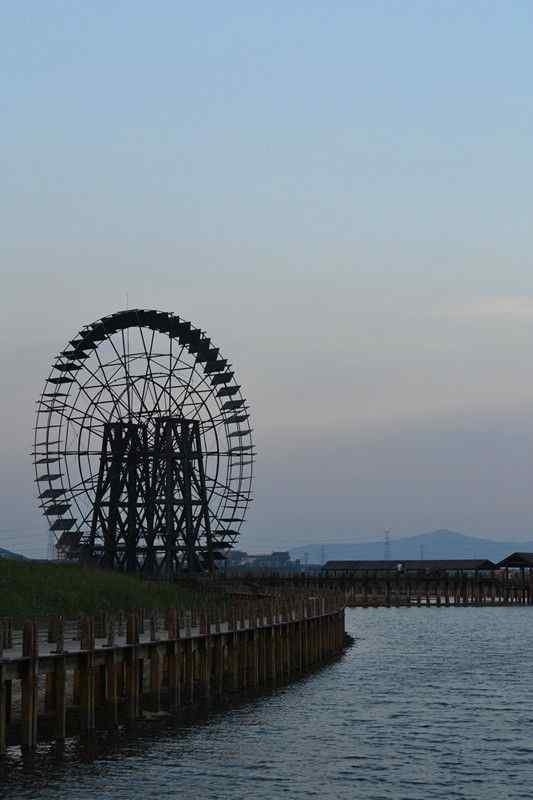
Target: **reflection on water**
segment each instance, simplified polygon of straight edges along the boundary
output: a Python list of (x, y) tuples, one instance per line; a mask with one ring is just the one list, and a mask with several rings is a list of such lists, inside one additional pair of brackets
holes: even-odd
[(50, 746), (41, 748), (32, 765), (11, 759), (9, 777), (2, 780), (1, 799), (37, 797), (41, 800), (104, 800), (164, 798), (218, 800), (324, 798), (379, 800), (512, 800), (532, 797), (533, 773), (533, 699), (531, 692), (533, 637), (533, 608), (500, 608), (422, 609), (362, 609), (348, 612), (348, 628), (357, 640), (344, 658), (301, 681), (190, 723), (159, 721), (142, 726), (134, 736), (100, 737), (86, 750), (77, 742), (68, 742), (63, 753)]

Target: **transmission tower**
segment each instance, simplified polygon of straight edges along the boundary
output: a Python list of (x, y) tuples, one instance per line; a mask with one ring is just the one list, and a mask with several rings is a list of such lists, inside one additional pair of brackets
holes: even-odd
[(388, 528), (384, 533), (384, 560), (391, 560), (391, 556), (390, 535), (391, 532)]

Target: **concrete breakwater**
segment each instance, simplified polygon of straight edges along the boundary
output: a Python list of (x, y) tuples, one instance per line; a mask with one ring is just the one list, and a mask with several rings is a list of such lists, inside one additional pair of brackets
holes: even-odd
[(264, 598), (231, 606), (178, 613), (176, 609), (107, 614), (70, 619), (59, 617), (24, 621), (0, 620), (0, 756), (12, 745), (19, 745), (23, 752), (31, 752), (42, 739), (62, 740), (71, 735), (90, 735), (98, 729), (111, 729), (123, 723), (133, 723), (144, 711), (158, 714), (164, 710), (176, 714), (181, 708), (221, 697), (226, 693), (237, 693), (273, 685), (303, 673), (340, 653), (344, 645), (344, 597), (338, 592), (324, 592), (314, 596), (295, 592), (287, 596)]

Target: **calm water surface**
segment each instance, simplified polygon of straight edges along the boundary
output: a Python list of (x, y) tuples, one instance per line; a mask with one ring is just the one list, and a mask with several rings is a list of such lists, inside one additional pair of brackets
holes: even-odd
[(56, 763), (49, 747), (43, 748), (31, 772), (15, 765), (10, 778), (0, 786), (0, 797), (64, 800), (154, 798), (218, 800), (324, 798), (379, 800), (512, 800), (533, 797), (533, 609), (355, 609), (347, 613), (348, 630), (357, 640), (342, 659), (306, 679), (191, 725), (153, 724), (145, 734), (121, 740), (94, 760), (85, 759), (73, 743), (62, 762)]

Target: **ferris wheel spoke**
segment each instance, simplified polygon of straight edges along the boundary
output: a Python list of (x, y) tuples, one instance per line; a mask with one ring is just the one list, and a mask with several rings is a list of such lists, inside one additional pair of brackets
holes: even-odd
[[(172, 397), (172, 376), (177, 374), (178, 365), (183, 363), (182, 359), (185, 348), (185, 344), (181, 344), (179, 352), (174, 358), (173, 355), (173, 337), (169, 337), (169, 360), (167, 378), (162, 391), (167, 394), (168, 402), (168, 414), (171, 415), (171, 404), (175, 403), (175, 404), (179, 405), (179, 400)], [(158, 399), (159, 401), (161, 394)]]
[(72, 456), (101, 456), (101, 450), (83, 450), (70, 450), (54, 451), (58, 454), (65, 457)]
[(217, 387), (213, 386), (207, 395), (204, 399), (201, 404), (196, 410), (191, 419), (196, 419), (201, 410), (206, 406), (208, 402), (215, 394)]
[[(127, 354), (126, 349), (125, 333), (123, 328), (121, 331), (121, 336), (123, 352), (124, 362), (124, 368), (126, 383), (126, 391), (128, 411), (128, 418), (131, 419), (131, 407), (130, 384), (129, 361), (129, 347)], [(129, 327), (127, 330), (129, 337)]]
[[(183, 342), (180, 347), (179, 353), (175, 356), (174, 360), (170, 362), (169, 375), (170, 378), (180, 372), (189, 370), (189, 365), (183, 360), (183, 356), (186, 346)], [(174, 405), (180, 406), (180, 395), (172, 399), (172, 385), (170, 381), (169, 392), (169, 402), (171, 399)], [(183, 365), (182, 367), (178, 367), (179, 363)], [(170, 353), (172, 353), (172, 349), (171, 347)], [(169, 408), (169, 414), (170, 412), (170, 406)]]
[[(78, 379), (75, 379), (79, 388), (79, 392), (83, 393), (89, 403), (89, 407), (95, 408), (101, 416), (103, 421), (107, 421), (106, 417), (101, 409), (101, 403), (99, 406), (95, 401), (95, 397), (90, 394), (87, 390), (87, 386), (89, 379), (83, 383)], [(84, 364), (83, 367), (89, 375), (91, 377), (96, 380), (99, 386), (101, 386), (97, 376), (91, 368)], [(96, 396), (100, 399), (101, 391), (96, 393)]]
[(147, 388), (150, 392), (153, 400), (153, 393), (152, 389), (154, 380), (153, 378), (151, 362), (155, 337), (155, 331), (151, 330), (151, 338), (149, 350), (147, 349), (143, 329), (139, 324), (139, 330), (144, 351), (146, 359), (146, 367), (143, 381), (142, 396), (141, 404), (142, 402), (144, 405), (144, 400)]
[[(72, 412), (76, 412), (80, 413), (80, 417), (75, 417), (66, 413), (58, 408), (57, 407), (49, 408), (46, 413), (51, 412), (58, 414), (68, 424), (72, 423), (81, 427), (84, 427), (79, 420), (85, 420), (87, 416), (88, 416), (99, 425), (104, 425), (105, 421), (92, 415), (82, 415), (80, 411), (81, 410), (70, 404), (63, 404), (64, 408), (69, 408)], [(41, 411), (38, 413), (45, 413)]]
[(79, 521), (78, 529), (82, 529), (84, 525), (88, 525), (93, 516), (94, 510), (94, 503), (90, 503), (90, 505), (85, 514), (82, 515)]
[[(184, 349), (182, 345), (180, 353), (174, 360), (172, 367), (168, 371), (167, 375), (160, 392), (156, 397), (156, 405), (160, 413), (162, 413), (160, 408), (159, 403), (165, 393), (169, 394), (167, 389), (172, 373), (176, 371), (176, 367), (178, 363), (182, 363), (180, 362)], [(175, 402), (179, 404), (179, 399)]]
[(208, 487), (209, 493), (224, 500), (226, 506), (231, 506), (236, 510), (243, 511), (251, 500), (249, 493), (245, 493), (240, 491), (232, 490), (231, 487), (223, 483), (216, 481), (214, 485), (211, 485), (208, 480), (206, 484)]
[(218, 414), (206, 420), (200, 419), (198, 420), (201, 430), (205, 429), (209, 430), (219, 428), (224, 426), (227, 424), (227, 420), (222, 414)]
[(214, 489), (209, 493), (216, 497), (223, 499), (225, 502), (225, 509), (229, 506), (235, 510), (241, 512), (239, 513), (244, 513), (244, 505), (242, 511), (239, 507), (234, 499), (228, 498), (227, 494), (219, 490)]
[(167, 411), (169, 417), (171, 414), (172, 386), (172, 378), (173, 372), (172, 363), (173, 341), (173, 337), (169, 337), (169, 353), (168, 376), (168, 381), (167, 404), (168, 408)]
[(126, 381), (128, 418), (131, 418), (132, 414), (131, 399), (131, 394), (130, 389), (133, 389), (137, 395), (141, 404), (144, 408), (147, 415), (151, 414), (150, 413), (144, 402), (141, 401), (141, 396), (136, 386), (135, 382), (130, 383), (129, 367), (126, 362), (125, 358), (126, 352), (126, 344), (124, 336), (124, 331), (122, 328), (121, 332), (124, 351), (124, 361), (122, 358), (114, 343), (111, 335), (107, 334), (107, 340), (111, 345), (116, 354), (118, 360), (121, 362)]
[[(76, 377), (75, 384), (78, 388), (78, 394), (83, 393), (100, 416), (103, 422), (105, 422), (105, 416), (99, 407), (93, 404), (93, 399), (87, 392), (83, 384), (80, 383)], [(79, 408), (65, 401), (58, 405), (53, 404), (53, 408), (46, 404), (49, 411), (57, 412), (66, 419), (68, 419), (68, 415), (63, 415), (61, 412), (61, 408), (69, 408), (78, 412)]]
[(193, 362), (190, 371), (188, 379), (183, 389), (183, 391), (178, 400), (179, 403), (182, 397), (186, 397), (190, 393), (193, 375), (196, 373), (196, 368), (197, 366), (195, 362)]
[[(131, 415), (129, 369), (116, 347), (111, 335), (107, 332), (106, 341), (110, 344), (114, 351), (117, 358), (117, 368), (113, 374), (113, 378), (107, 375), (99, 355), (98, 350), (96, 350), (96, 357), (100, 366), (107, 391), (116, 402), (115, 404), (120, 404), (129, 419)], [(126, 390), (126, 404), (119, 394), (113, 390), (118, 387), (110, 381), (117, 376), (124, 374)], [(122, 329), (122, 341), (125, 349), (124, 332)]]
[[(120, 397), (110, 390), (113, 385), (113, 382), (120, 373), (121, 375), (122, 368), (121, 364), (113, 361), (106, 364), (102, 364), (98, 351), (96, 351), (96, 356), (98, 363), (98, 368), (103, 376), (103, 381), (99, 379), (97, 372), (92, 370), (88, 367), (86, 367), (87, 371), (93, 376), (100, 390), (99, 393), (100, 395), (105, 389), (115, 401), (120, 401)], [(106, 367), (110, 369), (114, 368), (114, 370), (108, 375), (105, 370)]]
[[(90, 368), (86, 364), (84, 367), (94, 379), (100, 388), (96, 395), (100, 404), (104, 402), (101, 398), (102, 393), (107, 392), (111, 401), (115, 407), (120, 406), (127, 410), (128, 408), (124, 403), (120, 396), (115, 393), (112, 389), (113, 384), (110, 382), (122, 371), (119, 365), (109, 377), (105, 371), (104, 366), (101, 361), (98, 351), (95, 351), (96, 357), (98, 361), (99, 368), (102, 374), (102, 380), (98, 377), (98, 373)], [(89, 397), (91, 404), (98, 408), (95, 402), (95, 398)], [(107, 423), (109, 420), (109, 415), (103, 419)]]
[(234, 450), (232, 449), (224, 451), (220, 450), (213, 451), (213, 450), (206, 451), (201, 454), (205, 457), (210, 456), (215, 456), (232, 459), (232, 464), (237, 464), (246, 457), (253, 457), (256, 453), (251, 449), (252, 445), (246, 446), (246, 450), (240, 451)]
[(224, 492), (225, 496), (230, 497), (234, 500), (243, 499), (244, 493), (238, 490), (233, 489), (229, 486), (227, 484), (223, 483), (216, 479), (212, 478), (206, 474), (206, 483), (212, 483), (222, 491)]
[[(202, 386), (206, 386), (209, 390), (209, 394), (204, 403), (213, 395), (216, 390), (217, 386), (210, 387), (207, 382), (212, 378), (212, 374), (204, 373), (204, 376), (199, 375), (200, 379), (198, 383), (195, 384), (194, 389), (195, 393), (198, 393)], [(197, 369), (197, 365), (195, 362), (192, 366), (187, 383), (184, 388), (181, 396), (187, 397), (190, 394), (192, 386), (192, 379), (194, 374), (198, 374)], [(191, 419), (194, 419), (196, 415), (192, 415)], [(202, 406), (200, 406), (199, 412)]]
[[(152, 351), (153, 345), (153, 337), (155, 332), (152, 333), (152, 341), (149, 352), (146, 348), (145, 340), (141, 329), (141, 338), (143, 343), (144, 353), (147, 364), (143, 377), (143, 403), (145, 394), (145, 386), (147, 385), (151, 396), (152, 406), (152, 410), (147, 412), (148, 419), (158, 414), (162, 416), (164, 413), (164, 403), (161, 402), (164, 394), (169, 392), (167, 388), (171, 379), (172, 374), (177, 371), (177, 366), (180, 362), (185, 346), (182, 344), (180, 352), (173, 360), (173, 364), (169, 366), (158, 360), (163, 356), (157, 355), (154, 356)], [(152, 362), (161, 372), (154, 373), (152, 366)], [(156, 379), (161, 378), (163, 382), (162, 386)], [(169, 407), (171, 400), (170, 395), (169, 398)]]
[(69, 494), (73, 497), (78, 496), (86, 491), (86, 486), (91, 483), (93, 484), (97, 482), (98, 476), (98, 470), (94, 471), (87, 476), (82, 477), (80, 480), (74, 483), (69, 486)]
[[(95, 382), (94, 387), (87, 380), (84, 386), (95, 390), (95, 396), (91, 398), (94, 404), (97, 400), (101, 403), (107, 402), (111, 402), (115, 405), (122, 402), (120, 396), (116, 395), (112, 390), (113, 382), (117, 376), (121, 373), (121, 365), (116, 365), (112, 362), (107, 364), (102, 364), (99, 354), (96, 351), (96, 357), (98, 361), (98, 370), (102, 373), (103, 379), (99, 378), (98, 372), (85, 365), (84, 367)], [(107, 401), (100, 400), (101, 396), (106, 390), (111, 400)], [(105, 367), (109, 368), (116, 367), (111, 374), (106, 374)]]
[(205, 428), (208, 429), (218, 427), (224, 424), (224, 419), (217, 415), (215, 416), (210, 416), (207, 420), (203, 419), (197, 420), (201, 431)]

